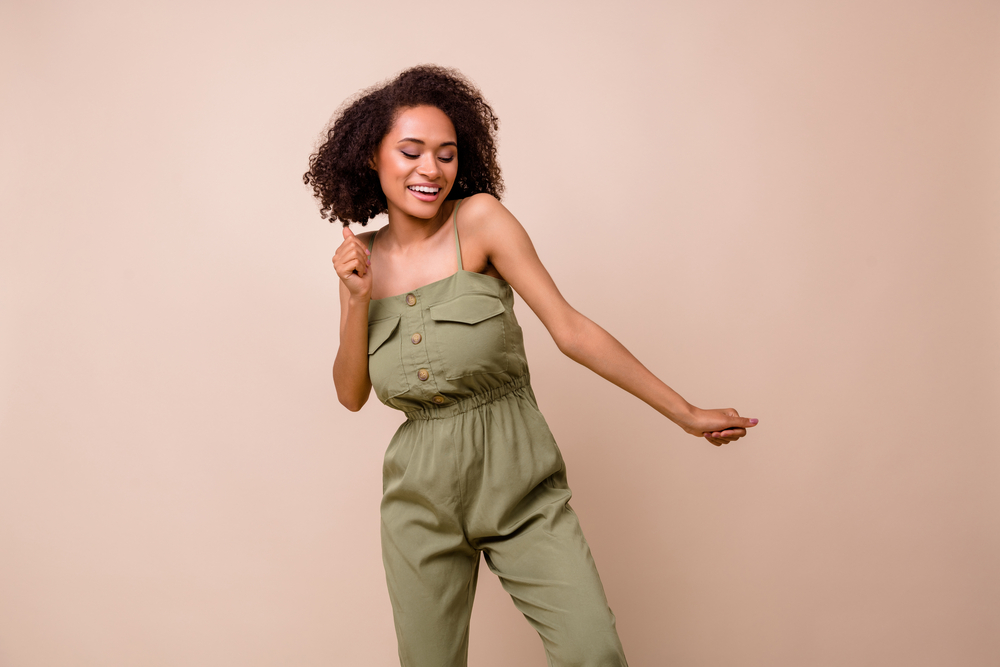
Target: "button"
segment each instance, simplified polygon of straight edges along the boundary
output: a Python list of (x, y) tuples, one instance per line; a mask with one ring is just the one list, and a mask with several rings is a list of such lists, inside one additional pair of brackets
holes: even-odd
[(429, 370), (422, 368), (417, 371), (417, 376), (418, 380), (423, 381), (427, 381), (429, 378)]
[(419, 333), (414, 333), (411, 337), (411, 342), (415, 345), (420, 343), (422, 339), (421, 333), (417, 332)]
[(417, 301), (416, 296), (412, 293), (408, 293), (405, 298), (406, 303), (410, 306), (414, 306)]
[(435, 395), (432, 399), (432, 401), (436, 404), (443, 404), (446, 400), (443, 396), (439, 395)]

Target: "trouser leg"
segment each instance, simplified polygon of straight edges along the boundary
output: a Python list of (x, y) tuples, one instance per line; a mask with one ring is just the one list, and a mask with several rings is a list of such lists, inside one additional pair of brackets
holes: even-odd
[(402, 667), (465, 667), (467, 663), (470, 619), (477, 578), (479, 554), (467, 541), (461, 522), (460, 492), (457, 479), (449, 470), (455, 470), (455, 450), (446, 423), (442, 422), (408, 423), (400, 428), (386, 452), (383, 471), (383, 498), (381, 506), (381, 532), (383, 560), (392, 607)]
[(537, 500), (542, 504), (532, 507), (531, 516), (514, 536), (483, 544), (488, 566), (499, 578), (516, 605), (541, 636), (550, 667), (619, 667), (627, 665), (615, 625), (615, 619), (609, 607), (594, 561), (575, 514), (566, 503), (569, 495), (568, 489), (546, 488)]
[(401, 667), (465, 667), (467, 663), (469, 636), (469, 626), (477, 579), (479, 553), (467, 545), (463, 538), (427, 530), (417, 522), (387, 527), (383, 520), (382, 533), (383, 560), (393, 612)]

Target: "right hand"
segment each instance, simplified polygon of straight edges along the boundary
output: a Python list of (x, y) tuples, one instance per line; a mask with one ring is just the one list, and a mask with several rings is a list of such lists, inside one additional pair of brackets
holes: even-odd
[(369, 257), (370, 253), (361, 240), (356, 237), (349, 227), (345, 226), (343, 230), (344, 241), (336, 251), (332, 261), (337, 275), (345, 285), (353, 297), (370, 297), (372, 286), (372, 275)]

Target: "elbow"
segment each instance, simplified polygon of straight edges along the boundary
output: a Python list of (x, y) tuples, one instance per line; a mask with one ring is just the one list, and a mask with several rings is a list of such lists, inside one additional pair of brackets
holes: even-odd
[(575, 361), (579, 361), (580, 356), (579, 341), (578, 337), (573, 331), (566, 331), (553, 337), (557, 347), (564, 355)]
[(338, 400), (342, 405), (352, 412), (358, 412), (364, 405), (367, 401), (367, 396), (361, 397), (345, 395), (345, 393), (338, 392)]
[(583, 339), (586, 334), (586, 325), (591, 322), (577, 312), (573, 311), (572, 316), (566, 318), (551, 329), (550, 332), (557, 347), (564, 355), (575, 361), (579, 361)]
[(349, 387), (344, 387), (338, 381), (335, 373), (334, 382), (337, 396), (339, 403), (352, 412), (357, 412), (364, 406), (368, 399), (370, 392), (370, 386), (363, 392), (353, 390)]
[(576, 311), (572, 311), (559, 325), (550, 330), (554, 341), (561, 352), (573, 361), (589, 367), (598, 354), (600, 338), (607, 333), (589, 319)]
[(340, 399), (340, 403), (345, 407), (352, 412), (358, 412), (363, 407), (364, 403), (362, 402)]

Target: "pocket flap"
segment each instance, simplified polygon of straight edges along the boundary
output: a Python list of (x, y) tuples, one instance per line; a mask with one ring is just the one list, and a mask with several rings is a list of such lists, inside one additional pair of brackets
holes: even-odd
[(369, 322), (368, 327), (368, 355), (372, 354), (393, 334), (397, 327), (400, 319), (400, 315), (395, 315), (388, 318)]
[(475, 324), (504, 312), (505, 308), (502, 301), (497, 297), (487, 294), (465, 294), (448, 302), (432, 306), (429, 310), (431, 318), (436, 321), (444, 321), (459, 322), (469, 324)]

